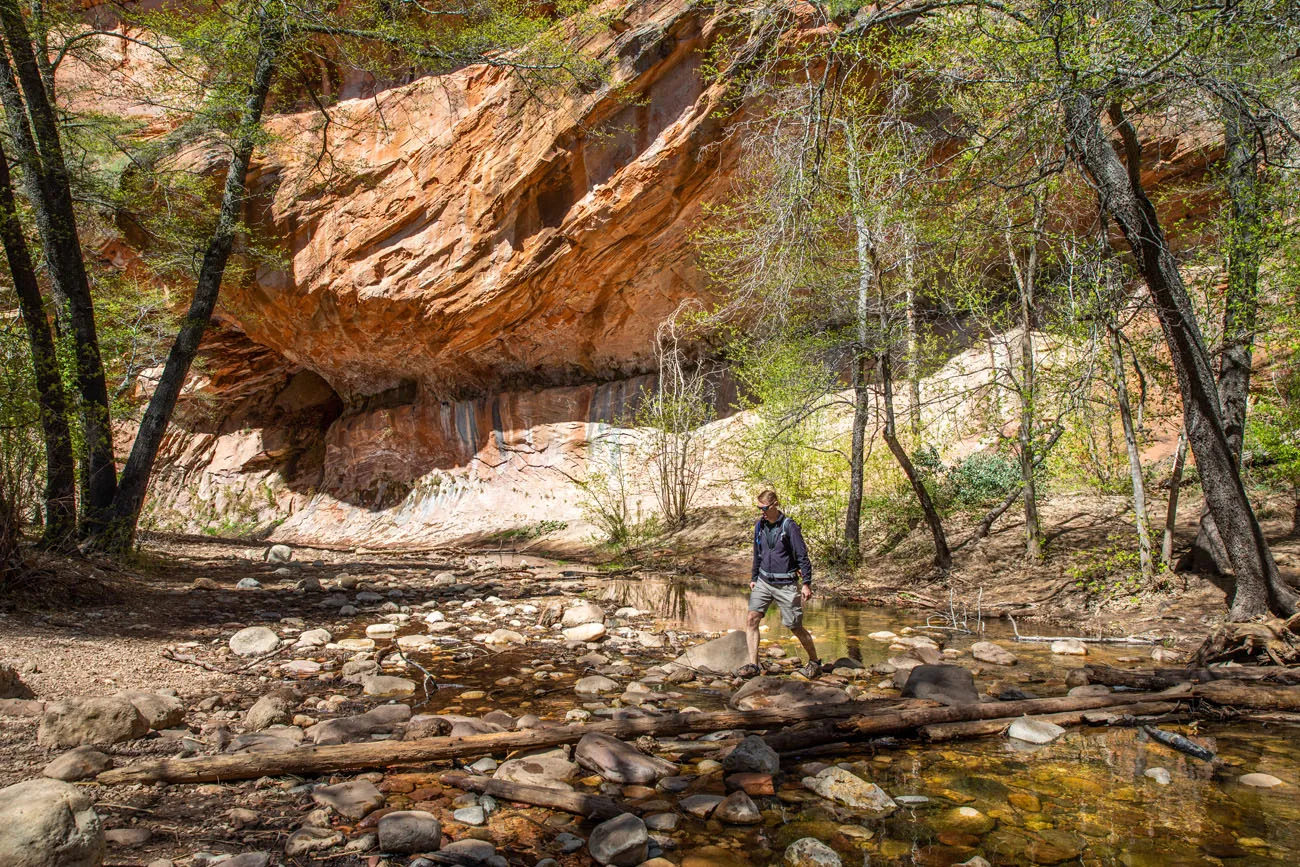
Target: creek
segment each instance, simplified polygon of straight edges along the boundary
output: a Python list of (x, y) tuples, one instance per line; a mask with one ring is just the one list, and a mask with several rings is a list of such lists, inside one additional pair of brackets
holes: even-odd
[[(739, 827), (685, 817), (674, 833), (671, 859), (684, 867), (752, 867), (780, 863), (783, 847), (801, 837), (813, 836), (836, 848), (846, 865), (951, 865), (979, 855), (995, 864), (1174, 865), (1300, 864), (1300, 768), (1294, 727), (1229, 721), (1174, 728), (1214, 750), (1222, 764), (1215, 766), (1175, 752), (1133, 727), (1075, 728), (1054, 743), (1038, 747), (1002, 736), (937, 744), (910, 742), (863, 746), (859, 752), (830, 757), (880, 785), (903, 806), (887, 819), (866, 819), (802, 788), (798, 760), (787, 767), (759, 826)], [(422, 710), (479, 714), (489, 709), (563, 717), (565, 710), (580, 707), (567, 678), (584, 673), (561, 671), (526, 646), (462, 660), (427, 698)], [(982, 634), (943, 632), (945, 646), (962, 652), (955, 661), (973, 668), (981, 692), (995, 680), (1040, 697), (1065, 694), (1067, 672), (1087, 661), (1148, 668), (1151, 664), (1147, 647), (1090, 645), (1087, 657), (1052, 655), (1046, 644), (1016, 643), (1009, 623), (985, 620)], [(655, 632), (671, 636), (725, 631), (744, 623), (746, 588), (722, 583), (645, 576), (589, 582), (585, 593), (610, 612), (626, 605), (653, 614)], [(804, 617), (824, 659), (846, 656), (870, 666), (898, 653), (886, 641), (868, 638), (872, 632), (921, 630), (926, 624), (918, 612), (813, 599)], [(717, 682), (700, 686), (666, 684), (655, 689), (667, 694), (659, 708), (723, 708), (728, 690)], [(992, 640), (1013, 651), (1020, 662), (1006, 667), (974, 662), (966, 651), (976, 640)], [(764, 624), (764, 648), (780, 647), (790, 657), (801, 651), (773, 608)], [(1251, 772), (1270, 774), (1285, 782), (1273, 789), (1250, 788), (1236, 779)], [(445, 672), (453, 647), (427, 653), (429, 670)], [(531, 677), (539, 670), (555, 675), (556, 685), (543, 691)], [(1145, 773), (1155, 768), (1168, 773), (1166, 785)], [(642, 665), (628, 652), (629, 677)], [(874, 687), (883, 677), (875, 674), (861, 684)], [(694, 773), (689, 760), (681, 773)]]

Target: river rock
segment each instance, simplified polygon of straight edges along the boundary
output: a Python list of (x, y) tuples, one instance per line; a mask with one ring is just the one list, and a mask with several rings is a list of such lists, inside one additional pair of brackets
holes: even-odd
[(683, 812), (701, 819), (707, 818), (724, 798), (718, 795), (700, 794), (694, 794), (680, 800), (678, 806)]
[(944, 830), (982, 836), (992, 830), (996, 824), (996, 820), (977, 809), (969, 806), (959, 806), (942, 813), (938, 820), (939, 826)]
[(555, 749), (504, 761), (493, 775), (494, 779), (533, 785), (572, 790), (568, 782), (576, 777), (580, 766), (568, 760), (567, 750)]
[(624, 813), (594, 827), (588, 841), (588, 851), (598, 864), (616, 867), (636, 867), (648, 858), (649, 840), (646, 826), (640, 818), (630, 813)]
[(775, 677), (758, 677), (750, 680), (732, 695), (729, 704), (733, 709), (745, 711), (765, 709), (787, 710), (804, 707), (842, 704), (851, 700), (846, 691), (834, 686), (804, 681), (792, 681)]
[(1283, 785), (1283, 781), (1276, 777), (1265, 773), (1248, 773), (1238, 778), (1238, 782), (1243, 785), (1260, 788), (1271, 788)]
[(1035, 744), (1045, 744), (1053, 742), (1063, 735), (1066, 730), (1060, 726), (1047, 721), (1028, 717), (1023, 717), (1014, 721), (1007, 730), (1007, 734), (1011, 738)]
[(319, 805), (330, 808), (344, 817), (358, 820), (384, 804), (384, 796), (370, 781), (358, 780), (317, 788), (312, 793), (312, 798)]
[(367, 738), (371, 735), (392, 733), (396, 727), (412, 719), (410, 707), (404, 704), (389, 704), (380, 706), (360, 715), (329, 720), (319, 723), (308, 730), (307, 735), (317, 745), (326, 745), (346, 743)]
[(744, 790), (737, 790), (722, 800), (713, 811), (711, 818), (725, 823), (746, 825), (759, 824), (762, 820), (762, 815), (749, 795)]
[(1171, 776), (1169, 771), (1162, 767), (1153, 767), (1144, 771), (1144, 776), (1151, 779), (1160, 786), (1169, 785), (1171, 781)]
[(40, 745), (55, 748), (66, 748), (89, 744), (112, 744), (144, 737), (149, 731), (148, 721), (130, 701), (119, 696), (90, 698), (74, 698), (48, 704), (40, 722), (37, 739)]
[(679, 665), (728, 675), (749, 662), (746, 635), (743, 630), (737, 630), (721, 637), (690, 648), (674, 661)]
[(297, 830), (290, 834), (285, 844), (284, 852), (287, 857), (294, 858), (298, 856), (327, 850), (342, 843), (344, 838), (341, 833), (330, 828), (311, 826), (307, 826)]
[(650, 784), (663, 777), (670, 776), (677, 772), (677, 766), (659, 758), (646, 755), (629, 745), (613, 737), (598, 733), (590, 733), (583, 736), (575, 750), (575, 759), (581, 767), (599, 774), (607, 781), (623, 784)]
[(374, 696), (411, 695), (415, 693), (416, 687), (415, 682), (406, 678), (384, 675), (371, 675), (361, 678), (361, 684), (364, 694)]
[(753, 773), (770, 775), (778, 773), (780, 769), (780, 757), (760, 736), (750, 735), (725, 756), (722, 762), (724, 769), (729, 772)]
[(378, 823), (378, 836), (379, 846), (382, 851), (403, 854), (437, 851), (441, 842), (441, 825), (433, 814), (422, 811), (395, 811), (382, 816)]
[(45, 766), (43, 776), (67, 782), (73, 782), (89, 778), (113, 767), (113, 759), (89, 746), (80, 746), (60, 755)]
[(598, 695), (621, 691), (621, 687), (615, 680), (599, 675), (592, 675), (578, 680), (574, 686), (574, 691), (580, 695)]
[(240, 656), (260, 656), (268, 654), (279, 648), (280, 640), (274, 631), (266, 627), (254, 626), (242, 629), (235, 633), (229, 640), (229, 646), (232, 652)]
[(332, 635), (327, 629), (321, 628), (316, 628), (302, 632), (298, 637), (296, 644), (301, 647), (321, 647), (332, 641)]
[(667, 642), (663, 635), (649, 631), (643, 630), (635, 633), (635, 639), (640, 646), (651, 649), (663, 648)]
[(832, 766), (824, 769), (815, 776), (803, 778), (802, 784), (811, 791), (823, 797), (852, 808), (866, 810), (881, 816), (892, 814), (897, 808), (897, 804), (879, 787), (842, 768)]
[(272, 693), (262, 696), (250, 707), (245, 716), (245, 724), (250, 731), (261, 731), (273, 725), (284, 724), (291, 722), (293, 708), (297, 702), (280, 693)]
[(902, 697), (934, 700), (949, 706), (975, 703), (979, 703), (979, 694), (975, 687), (971, 672), (959, 666), (951, 665), (918, 665), (911, 669), (902, 691)]
[(373, 639), (367, 638), (349, 638), (347, 639), (342, 639), (337, 642), (339, 649), (352, 652), (361, 652), (374, 650), (376, 647), (376, 643)]
[(596, 641), (605, 637), (607, 633), (606, 627), (602, 623), (596, 622), (591, 622), (564, 629), (562, 633), (566, 640), (583, 642)]
[(842, 867), (842, 863), (837, 853), (831, 848), (815, 838), (807, 837), (795, 841), (786, 848), (783, 854), (783, 863), (788, 867)]
[(136, 847), (146, 844), (153, 837), (151, 829), (140, 827), (124, 828), (112, 829), (105, 831), (105, 839), (107, 843), (128, 848)]
[(1067, 655), (1087, 655), (1088, 651), (1085, 643), (1073, 638), (1069, 638), (1055, 641), (1050, 644), (1050, 652), (1054, 654)]
[[(270, 853), (263, 851), (261, 852), (247, 852), (238, 854), (230, 858), (216, 862), (219, 867), (270, 867), (272, 862)], [(191, 864), (198, 863), (196, 858)]]
[(459, 823), (472, 826), (480, 826), (486, 823), (487, 819), (486, 813), (483, 807), (479, 805), (473, 805), (454, 810), (452, 816), (453, 820)]
[(604, 623), (605, 613), (601, 607), (591, 602), (583, 600), (565, 610), (561, 619), (561, 625), (566, 628), (592, 623)]
[(499, 628), (490, 633), (486, 638), (486, 643), (496, 645), (522, 645), (527, 643), (527, 639), (521, 634), (515, 631), (503, 628)]
[(282, 544), (277, 544), (271, 546), (267, 551), (265, 558), (267, 563), (276, 564), (284, 564), (290, 562), (293, 554), (292, 550), (289, 546)]
[(1074, 697), (1097, 697), (1109, 695), (1112, 691), (1109, 686), (1102, 684), (1086, 684), (1072, 687), (1068, 690), (1067, 695)]
[(1008, 666), (1017, 664), (1018, 660), (1016, 656), (1008, 650), (995, 643), (987, 641), (980, 641), (971, 645), (970, 650), (972, 656), (977, 660), (997, 665)]
[(35, 779), (0, 789), (0, 861), (4, 867), (100, 867), (106, 850), (104, 832), (89, 795), (68, 783), (50, 779)]

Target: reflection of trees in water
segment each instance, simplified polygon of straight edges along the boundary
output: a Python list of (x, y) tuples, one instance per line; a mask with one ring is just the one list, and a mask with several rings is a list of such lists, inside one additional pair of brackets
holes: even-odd
[(636, 607), (641, 610), (652, 612), (662, 618), (676, 620), (688, 625), (691, 606), (692, 592), (685, 580), (617, 580), (611, 584), (606, 598), (620, 606)]
[(862, 632), (861, 609), (853, 608), (845, 615), (845, 629), (846, 655), (857, 662), (862, 662), (861, 636)]

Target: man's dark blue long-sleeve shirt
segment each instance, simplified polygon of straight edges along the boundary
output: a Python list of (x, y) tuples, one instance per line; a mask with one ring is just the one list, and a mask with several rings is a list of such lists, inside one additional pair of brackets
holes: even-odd
[[(803, 584), (810, 584), (812, 579), (812, 565), (799, 525), (791, 518), (783, 514), (776, 523), (770, 523), (764, 518), (760, 518), (755, 527), (752, 579), (758, 579), (761, 573), (780, 576), (789, 574), (789, 578), (764, 578), (769, 584), (791, 584), (797, 579), (792, 575), (798, 570)], [(785, 538), (782, 542), (783, 528)]]

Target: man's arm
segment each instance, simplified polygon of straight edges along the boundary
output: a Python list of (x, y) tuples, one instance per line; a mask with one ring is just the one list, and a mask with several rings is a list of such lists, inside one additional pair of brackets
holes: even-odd
[(791, 544), (792, 551), (798, 564), (802, 582), (805, 586), (811, 584), (813, 570), (808, 550), (802, 535), (801, 529), (797, 523), (791, 520), (788, 526), (788, 533)]
[(753, 548), (752, 555), (751, 585), (758, 581), (760, 566), (760, 556), (758, 540), (758, 526), (756, 523), (752, 540), (752, 546)]

